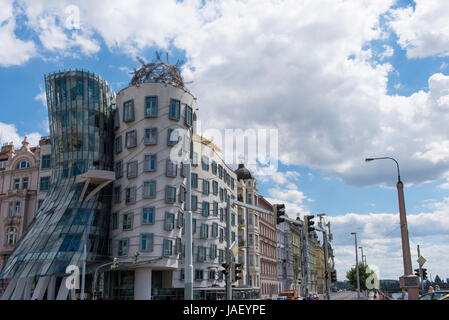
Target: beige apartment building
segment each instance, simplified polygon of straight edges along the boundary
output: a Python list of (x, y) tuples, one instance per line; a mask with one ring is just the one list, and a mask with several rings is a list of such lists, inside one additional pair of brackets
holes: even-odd
[[(260, 251), (260, 295), (261, 299), (265, 299), (269, 298), (272, 299), (278, 297), (279, 285), (277, 271), (277, 253), (276, 230), (276, 219), (273, 214), (259, 213), (259, 231), (260, 241), (259, 245)], [(258, 206), (263, 209), (273, 212), (273, 206), (262, 196), (258, 194)]]
[[(26, 231), (33, 219), (37, 203), (37, 196), (39, 184), (39, 168), (41, 163), (40, 154), (40, 146), (34, 147), (30, 147), (26, 136), (20, 148), (16, 150), (13, 144), (4, 144), (1, 149), (0, 156), (0, 270), (1, 270), (21, 237)], [(0, 296), (8, 284), (8, 280), (0, 280)]]

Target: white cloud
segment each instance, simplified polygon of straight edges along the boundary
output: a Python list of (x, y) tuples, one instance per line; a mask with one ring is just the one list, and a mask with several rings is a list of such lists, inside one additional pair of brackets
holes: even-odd
[(15, 31), (16, 23), (13, 13), (13, 0), (0, 0), (0, 6), (1, 10), (0, 15), (0, 41), (1, 45), (0, 56), (0, 66), (5, 67), (16, 65), (21, 65), (23, 64), (36, 55), (36, 49), (34, 43), (31, 41), (25, 41), (17, 38), (14, 32)]
[(46, 109), (47, 107), (47, 103), (45, 90), (44, 90), (41, 85), (39, 94), (37, 94), (34, 98), (35, 101), (39, 101)]
[[(13, 143), (16, 149), (22, 147), (22, 143), (24, 136), (19, 135), (17, 128), (12, 124), (8, 124), (0, 122), (0, 145), (7, 143)], [(42, 135), (37, 132), (27, 133), (26, 135), (31, 146), (37, 146)]]
[(449, 2), (445, 0), (415, 0), (415, 10), (411, 5), (405, 8), (399, 8), (391, 13), (391, 18), (390, 25), (399, 38), (398, 42), (402, 48), (406, 50), (408, 58), (422, 58), (430, 56), (445, 56), (449, 55), (449, 28), (447, 21), (449, 18)]
[[(357, 231), (358, 246), (362, 246), (368, 263), (380, 267), (381, 278), (392, 278), (396, 279), (403, 273), (402, 251), (400, 233), (399, 217), (397, 213), (371, 214), (363, 214), (347, 213), (347, 214), (328, 218), (331, 224), (331, 230), (334, 236), (333, 246), (338, 260), (336, 266), (339, 279), (343, 280), (346, 272), (355, 261), (354, 237), (349, 233)], [(446, 261), (449, 257), (449, 251), (446, 244), (449, 239), (449, 197), (440, 202), (432, 203), (433, 211), (407, 215), (412, 261), (413, 267), (417, 268), (416, 257), (417, 259), (416, 246), (420, 244), (422, 255), (428, 260), (427, 267), (433, 275), (439, 274), (445, 278), (449, 277)]]
[(388, 58), (393, 56), (394, 52), (394, 50), (391, 46), (387, 45), (385, 45), (383, 46), (384, 50), (381, 54), (380, 52), (379, 58), (382, 60), (384, 60)]

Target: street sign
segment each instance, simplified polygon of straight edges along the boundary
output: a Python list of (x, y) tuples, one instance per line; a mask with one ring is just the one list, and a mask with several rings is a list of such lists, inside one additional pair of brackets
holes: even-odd
[(426, 259), (424, 257), (420, 256), (417, 261), (421, 267), (422, 266), (423, 266), (426, 261)]
[(235, 256), (237, 256), (238, 252), (238, 245), (237, 247), (236, 242), (233, 242), (232, 246), (231, 244), (230, 252)]

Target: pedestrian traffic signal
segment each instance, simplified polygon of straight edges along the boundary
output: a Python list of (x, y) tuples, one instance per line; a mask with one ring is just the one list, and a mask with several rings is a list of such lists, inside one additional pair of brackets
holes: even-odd
[(229, 270), (227, 269), (229, 269), (229, 265), (227, 263), (223, 263), (222, 266), (224, 269), (222, 272), (222, 274), (227, 275)]
[(427, 280), (427, 269), (423, 268), (422, 269), (422, 274), (423, 280)]
[(420, 276), (419, 273), (419, 269), (414, 269), (415, 273), (415, 275), (419, 277)]
[(285, 215), (285, 205), (283, 204), (276, 204), (274, 205), (273, 206), (273, 211), (275, 212), (276, 216), (276, 224), (279, 224), (284, 221), (284, 218), (281, 216)]
[(313, 221), (314, 215), (309, 215), (308, 217), (306, 214), (305, 218), (308, 230), (308, 232), (314, 231), (315, 230), (314, 226), (313, 226), (315, 222)]
[(240, 262), (239, 264), (235, 264), (234, 267), (234, 277), (233, 282), (240, 280), (241, 278), (240, 274), (242, 273), (242, 265)]
[(325, 279), (328, 279), (329, 275), (328, 271), (325, 271)]
[(331, 281), (333, 282), (337, 282), (337, 277), (336, 270), (332, 270), (334, 271), (331, 271)]

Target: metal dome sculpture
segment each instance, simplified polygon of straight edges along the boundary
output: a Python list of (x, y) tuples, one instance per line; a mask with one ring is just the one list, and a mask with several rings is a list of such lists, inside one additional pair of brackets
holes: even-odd
[[(131, 73), (133, 76), (130, 83), (132, 85), (139, 85), (137, 84), (152, 82), (169, 84), (186, 90), (184, 82), (179, 70), (180, 61), (178, 60), (175, 65), (171, 65), (166, 63), (162, 61), (160, 53), (156, 51), (156, 59), (150, 63), (146, 63), (141, 57), (136, 57), (137, 59), (142, 65), (139, 69), (133, 68), (135, 70)], [(168, 54), (167, 56), (167, 62), (168, 60)]]

